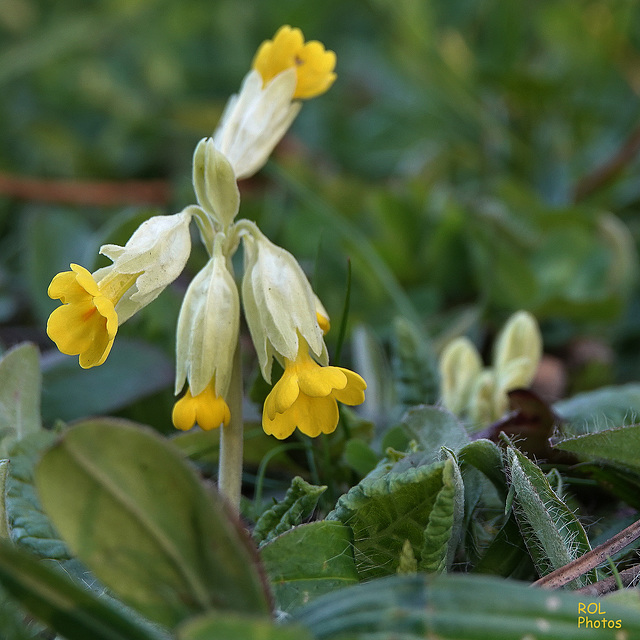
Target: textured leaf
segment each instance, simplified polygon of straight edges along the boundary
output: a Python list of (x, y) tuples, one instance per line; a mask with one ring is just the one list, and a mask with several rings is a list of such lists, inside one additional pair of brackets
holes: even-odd
[(636, 469), (640, 469), (640, 425), (635, 424), (579, 436), (558, 442), (554, 446), (559, 449), (577, 454), (582, 458), (589, 459), (600, 459), (630, 467)]
[(312, 640), (312, 636), (309, 631), (300, 625), (276, 626), (270, 618), (253, 618), (245, 616), (237, 617), (226, 612), (222, 614), (214, 612), (190, 621), (181, 626), (178, 632), (178, 640)]
[(12, 443), (31, 433), (35, 433), (41, 429), (40, 405), (41, 377), (38, 350), (34, 344), (26, 343), (13, 348), (4, 355), (0, 361), (0, 458), (6, 458)]
[(405, 317), (396, 317), (393, 326), (394, 330), (393, 357), (392, 363), (398, 403), (405, 408), (417, 405), (434, 403), (438, 400), (439, 392), (439, 376), (436, 358), (433, 347), (417, 327)]
[(43, 506), (75, 555), (109, 588), (124, 601), (144, 615), (163, 624), (174, 625), (189, 616), (215, 608), (262, 614), (269, 610), (254, 555), (242, 528), (228, 517), (220, 498), (207, 492), (177, 450), (154, 432), (114, 420), (94, 420), (72, 427), (43, 457), (36, 470), (36, 483)]
[(429, 523), (429, 518), (443, 488), (443, 477), (445, 466), (453, 464), (451, 460), (415, 467), (399, 473), (392, 470), (380, 476), (373, 474), (362, 481), (339, 499), (335, 509), (326, 517), (346, 523), (353, 529), (356, 565), (361, 579), (369, 579), (394, 573), (397, 569), (405, 540), (409, 540), (413, 548), (414, 556), (420, 561), (425, 542), (424, 535)]
[(468, 464), (482, 472), (493, 484), (502, 498), (506, 497), (507, 491), (506, 480), (503, 467), (502, 456), (500, 450), (496, 444), (486, 439), (478, 439), (466, 445), (459, 450), (458, 456), (461, 466)]
[(586, 630), (584, 620), (579, 630), (578, 606), (580, 602), (587, 607), (595, 600), (563, 591), (553, 592), (532, 588), (528, 584), (500, 578), (454, 574), (418, 574), (414, 576), (397, 576), (376, 580), (321, 597), (293, 613), (293, 620), (312, 629), (316, 640), (388, 640), (395, 638), (406, 640), (522, 640), (529, 639), (562, 640), (582, 638), (593, 640), (613, 640), (640, 637), (640, 609), (635, 605), (600, 600), (601, 611), (607, 614), (587, 616), (592, 622), (620, 621), (619, 629), (600, 626)]
[(350, 528), (334, 521), (318, 521), (296, 527), (283, 534), (261, 548), (260, 553), (273, 588), (278, 606), (281, 610), (289, 611), (323, 594), (359, 582), (354, 560), (352, 534)]
[(636, 423), (640, 420), (640, 383), (631, 383), (625, 385), (601, 388), (596, 390), (578, 394), (568, 399), (557, 402), (553, 405), (553, 409), (558, 415), (569, 423), (564, 429), (570, 434), (585, 434)]
[(462, 477), (457, 464), (451, 455), (444, 465), (442, 476), (442, 487), (438, 493), (432, 509), (429, 515), (427, 526), (424, 533), (424, 543), (420, 555), (419, 570), (429, 572), (442, 572), (450, 569), (459, 539), (464, 511), (464, 489)]
[(253, 533), (254, 540), (258, 543), (263, 543), (269, 541), (300, 523), (311, 515), (317, 504), (319, 497), (326, 490), (326, 486), (315, 486), (308, 483), (297, 475), (293, 479), (290, 487), (287, 491), (283, 500), (263, 513), (256, 523)]
[(0, 546), (0, 584), (31, 613), (68, 640), (162, 640), (168, 640), (168, 635), (127, 613), (121, 608), (117, 608), (87, 590), (76, 585), (63, 574), (52, 569), (31, 556), (3, 542)]
[[(561, 567), (590, 550), (590, 545), (584, 529), (576, 516), (553, 490), (541, 470), (532, 462), (513, 447), (509, 447), (507, 455), (508, 459), (510, 480), (515, 492), (515, 513), (529, 551), (538, 571), (541, 576)], [(595, 572), (591, 572), (585, 575), (587, 584), (595, 579)], [(585, 578), (581, 578), (576, 581), (582, 586)]]
[(409, 437), (417, 441), (420, 449), (426, 453), (425, 462), (431, 462), (440, 459), (440, 447), (446, 447), (455, 453), (469, 443), (469, 436), (460, 421), (451, 413), (438, 407), (423, 405), (410, 408), (402, 419), (403, 426)]
[(9, 471), (6, 483), (6, 495), (5, 502), (10, 539), (18, 545), (25, 548), (42, 558), (66, 560), (71, 557), (68, 549), (52, 526), (50, 520), (44, 512), (34, 486), (34, 467), (41, 454), (55, 439), (54, 433), (47, 431), (41, 431), (14, 443), (10, 453)]

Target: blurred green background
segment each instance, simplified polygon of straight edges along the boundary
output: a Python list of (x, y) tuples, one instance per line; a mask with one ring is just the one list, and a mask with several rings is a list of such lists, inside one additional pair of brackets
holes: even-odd
[(391, 338), (393, 318), (404, 316), (442, 345), (447, 338), (466, 331), (483, 347), (510, 312), (523, 308), (532, 311), (542, 324), (547, 349), (568, 373), (568, 391), (640, 378), (640, 303), (636, 248), (640, 234), (640, 5), (637, 1), (397, 0), (251, 2), (247, 0), (102, 0), (0, 0), (0, 340), (5, 348), (23, 340), (33, 340), (42, 348), (45, 379), (43, 410), (46, 421), (117, 412), (170, 432), (175, 324), (183, 291), (206, 257), (197, 247), (182, 277), (149, 307), (122, 327), (108, 363), (94, 370), (81, 371), (75, 358), (58, 355), (43, 330), (54, 303), (45, 296), (51, 277), (75, 261), (92, 270), (105, 263), (96, 250), (105, 242), (123, 244), (142, 219), (159, 212), (173, 213), (194, 202), (190, 172), (194, 144), (213, 130), (229, 95), (238, 89), (259, 44), (286, 23), (338, 53), (337, 82), (327, 94), (307, 103), (266, 169), (242, 185), (241, 215), (257, 221), (266, 235), (299, 257), (335, 323), (328, 345), (333, 351), (351, 263), (352, 275), (349, 326), (367, 325), (385, 350)]

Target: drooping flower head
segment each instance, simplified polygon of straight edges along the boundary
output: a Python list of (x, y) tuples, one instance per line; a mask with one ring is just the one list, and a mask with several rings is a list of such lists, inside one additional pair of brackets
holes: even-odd
[(333, 51), (327, 51), (322, 43), (315, 41), (305, 43), (303, 34), (300, 29), (283, 26), (277, 32), (272, 40), (268, 40), (262, 43), (257, 52), (252, 65), (260, 74), (265, 86), (274, 78), (287, 69), (293, 68), (296, 72), (296, 85), (293, 98), (304, 99), (315, 97), (327, 91), (336, 79), (334, 71), (337, 57)]
[(114, 307), (118, 300), (101, 290), (90, 272), (82, 266), (70, 264), (71, 271), (61, 272), (54, 277), (48, 289), (49, 297), (60, 300), (63, 304), (51, 313), (47, 325), (47, 333), (62, 353), (69, 355), (79, 355), (80, 367), (88, 368), (102, 364), (106, 359), (112, 347), (118, 329), (118, 317)]

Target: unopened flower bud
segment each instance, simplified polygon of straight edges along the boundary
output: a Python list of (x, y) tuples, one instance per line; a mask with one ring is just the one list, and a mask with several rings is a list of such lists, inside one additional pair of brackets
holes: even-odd
[(459, 337), (450, 342), (442, 352), (439, 364), (441, 380), (441, 389), (443, 405), (452, 412), (458, 414), (464, 412), (467, 407), (473, 384), (482, 370), (482, 362), (479, 354), (474, 344), (467, 337)]

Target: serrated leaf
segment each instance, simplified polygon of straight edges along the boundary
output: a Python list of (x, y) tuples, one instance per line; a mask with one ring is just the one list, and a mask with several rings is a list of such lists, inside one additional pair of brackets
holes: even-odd
[[(507, 453), (510, 481), (515, 492), (514, 499), (515, 514), (529, 551), (538, 571), (541, 576), (561, 567), (587, 552), (591, 549), (587, 536), (579, 520), (575, 515), (552, 489), (542, 471), (532, 462), (513, 447), (509, 447)], [(596, 580), (594, 571), (575, 581), (581, 586)]]
[(325, 520), (298, 526), (279, 536), (261, 548), (260, 553), (272, 585), (278, 606), (282, 611), (290, 611), (320, 595), (359, 582), (354, 559), (352, 533), (350, 528), (338, 522)]
[(574, 453), (585, 459), (599, 459), (626, 466), (636, 470), (640, 470), (640, 425), (635, 424), (612, 429), (605, 430), (590, 434), (582, 435), (557, 442), (554, 447), (561, 450)]
[(484, 576), (454, 574), (418, 574), (414, 576), (395, 576), (376, 580), (321, 597), (293, 613), (293, 620), (312, 629), (316, 640), (377, 640), (395, 638), (406, 640), (506, 640), (544, 638), (548, 640), (564, 640), (583, 637), (592, 640), (613, 640), (624, 637), (618, 629), (607, 628), (603, 625), (587, 629), (578, 627), (578, 606), (581, 602), (585, 607), (597, 602), (606, 616), (589, 615), (590, 621), (619, 620), (625, 638), (640, 637), (640, 611), (637, 606), (606, 601), (599, 601), (567, 592), (548, 592), (517, 581)]
[(368, 579), (393, 574), (398, 568), (403, 545), (406, 539), (411, 543), (415, 557), (420, 561), (424, 542), (424, 535), (433, 509), (443, 485), (443, 471), (448, 461), (410, 468), (400, 473), (390, 471), (381, 476), (374, 474), (364, 479), (346, 494), (340, 497), (334, 510), (326, 518), (330, 520), (339, 520), (352, 528), (354, 535), (355, 560), (360, 579)]
[(578, 394), (568, 399), (557, 402), (553, 406), (554, 411), (570, 424), (564, 426), (563, 430), (571, 435), (586, 434), (637, 423), (640, 418), (640, 383), (630, 383), (625, 385), (605, 387), (596, 390)]
[(319, 498), (325, 491), (327, 487), (311, 485), (297, 475), (293, 479), (290, 487), (287, 491), (283, 500), (264, 512), (258, 520), (253, 531), (253, 538), (258, 543), (264, 543), (269, 541), (300, 523), (311, 515), (317, 504)]
[(32, 344), (26, 343), (10, 349), (0, 360), (0, 458), (8, 458), (8, 452), (13, 442), (41, 429), (40, 405), (41, 379), (38, 348)]
[(11, 540), (19, 546), (27, 549), (39, 557), (60, 560), (68, 560), (71, 556), (67, 547), (53, 527), (48, 517), (44, 512), (34, 486), (34, 469), (37, 461), (44, 450), (54, 442), (55, 435), (48, 431), (41, 431), (30, 435), (14, 443), (10, 451), (9, 472), (7, 478), (5, 503), (8, 527)]
[(416, 440), (420, 449), (427, 454), (423, 462), (432, 462), (440, 459), (440, 451), (442, 447), (446, 447), (455, 453), (469, 443), (469, 436), (460, 421), (452, 414), (444, 409), (435, 406), (421, 405), (409, 409), (402, 420), (403, 428), (409, 437)]
[(451, 455), (445, 463), (442, 474), (442, 487), (438, 493), (428, 518), (427, 526), (424, 532), (424, 541), (418, 566), (421, 571), (430, 572), (442, 572), (450, 569), (459, 540), (464, 512), (464, 487), (462, 477), (456, 461)]
[(253, 618), (245, 616), (237, 617), (226, 612), (222, 614), (215, 612), (187, 622), (178, 629), (178, 640), (240, 640), (312, 640), (313, 637), (307, 629), (300, 625), (276, 626), (270, 618)]
[(141, 621), (99, 598), (93, 593), (76, 585), (63, 574), (54, 570), (26, 553), (20, 551), (5, 542), (0, 542), (0, 584), (31, 613), (68, 640), (162, 640), (169, 640), (167, 634), (147, 623)]
[(396, 317), (393, 324), (394, 333), (392, 367), (398, 403), (403, 407), (436, 403), (439, 393), (439, 374), (434, 350), (431, 344), (417, 327), (405, 317)]
[(120, 421), (107, 419), (88, 421), (70, 428), (42, 458), (36, 469), (36, 485), (44, 508), (72, 551), (96, 576), (103, 584), (140, 613), (162, 624), (175, 625), (188, 617), (214, 608), (260, 614), (267, 613), (269, 608), (253, 551), (240, 524), (230, 518), (217, 495), (207, 492), (178, 450), (151, 430)]

